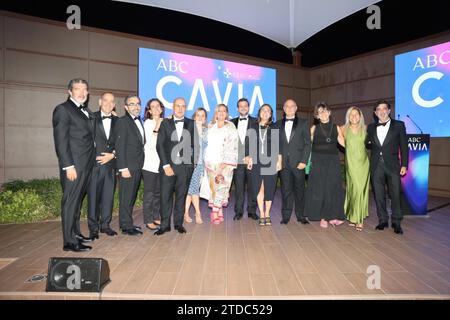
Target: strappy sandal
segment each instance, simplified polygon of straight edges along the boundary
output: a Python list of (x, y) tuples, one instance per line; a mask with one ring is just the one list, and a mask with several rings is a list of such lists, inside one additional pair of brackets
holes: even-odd
[(259, 225), (261, 226), (265, 226), (266, 225), (266, 221), (265, 218), (260, 218), (259, 221)]
[(357, 232), (358, 231), (362, 231), (363, 229), (363, 224), (357, 224), (356, 227)]
[(266, 217), (265, 220), (265, 224), (266, 226), (270, 226), (271, 225), (271, 221), (270, 217)]
[(203, 224), (203, 219), (202, 221), (201, 213), (197, 213), (197, 211), (195, 215), (195, 220), (196, 224)]

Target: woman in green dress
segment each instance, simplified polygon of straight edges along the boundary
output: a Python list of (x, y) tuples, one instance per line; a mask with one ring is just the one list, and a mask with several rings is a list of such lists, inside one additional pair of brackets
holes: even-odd
[(346, 117), (346, 121), (342, 131), (345, 139), (345, 156), (346, 178), (346, 194), (344, 208), (350, 226), (355, 226), (357, 231), (362, 231), (364, 218), (368, 217), (369, 189), (369, 161), (367, 152), (365, 146), (366, 128), (363, 114), (358, 107), (352, 106), (347, 110)]

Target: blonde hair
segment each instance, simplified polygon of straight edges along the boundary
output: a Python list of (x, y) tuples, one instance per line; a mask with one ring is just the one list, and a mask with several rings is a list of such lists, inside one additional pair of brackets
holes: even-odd
[(365, 124), (364, 116), (360, 108), (359, 108), (355, 106), (351, 106), (347, 111), (345, 117), (345, 123), (344, 127), (346, 131), (351, 124), (350, 121), (350, 113), (354, 110), (356, 110), (359, 114), (360, 118), (359, 125), (359, 130), (362, 130), (364, 133), (366, 129)]
[(228, 107), (224, 104), (218, 104), (215, 109), (213, 117), (211, 123), (212, 125), (216, 123), (217, 121), (217, 114), (220, 107), (225, 107), (227, 114), (227, 118), (226, 116), (225, 122), (227, 122), (229, 117), (229, 112)]

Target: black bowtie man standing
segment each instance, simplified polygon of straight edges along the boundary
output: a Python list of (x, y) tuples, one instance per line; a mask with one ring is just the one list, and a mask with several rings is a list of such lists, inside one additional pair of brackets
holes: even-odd
[[(395, 233), (402, 234), (401, 221), (403, 217), (400, 207), (400, 189), (401, 187), (400, 176), (406, 175), (408, 163), (408, 150), (406, 132), (404, 122), (395, 120), (390, 118), (391, 107), (387, 101), (379, 101), (375, 107), (374, 112), (378, 119), (378, 123), (370, 123), (367, 129), (366, 146), (371, 149), (370, 166), (372, 187), (375, 198), (379, 223), (376, 227), (376, 230), (382, 230), (388, 226), (389, 218), (386, 207), (386, 184), (390, 193), (392, 212), (392, 226)], [(401, 159), (398, 156), (400, 149)]]
[(55, 148), (58, 159), (60, 171), (60, 178), (63, 191), (63, 195), (61, 205), (61, 214), (64, 246), (62, 250), (69, 251), (87, 251), (92, 248), (82, 244), (89, 239), (80, 234), (79, 226), (80, 212), (83, 197), (86, 192), (95, 158), (94, 137), (94, 125), (91, 113), (84, 105), (88, 98), (88, 83), (85, 79), (76, 78), (69, 82), (68, 89), (69, 97), (67, 101), (59, 105), (54, 109), (52, 121)]

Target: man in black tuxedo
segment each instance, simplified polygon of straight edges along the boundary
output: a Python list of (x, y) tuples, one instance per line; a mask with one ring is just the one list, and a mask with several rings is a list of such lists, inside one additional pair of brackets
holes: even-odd
[[(176, 98), (173, 103), (173, 116), (163, 120), (160, 126), (157, 142), (157, 152), (160, 159), (160, 172), (163, 172), (161, 179), (161, 222), (160, 229), (155, 232), (156, 235), (161, 235), (167, 232), (171, 231), (170, 222), (173, 208), (173, 217), (174, 228), (180, 233), (186, 233), (183, 222), (184, 207), (190, 181), (198, 155), (198, 139), (194, 121), (185, 117), (186, 103), (183, 98)], [(175, 191), (175, 203), (173, 200)]]
[(87, 242), (91, 240), (81, 234), (79, 228), (80, 213), (82, 202), (86, 192), (95, 158), (94, 137), (94, 126), (91, 112), (87, 108), (85, 104), (88, 98), (88, 82), (83, 79), (77, 78), (70, 81), (68, 87), (69, 97), (67, 101), (59, 105), (54, 109), (52, 119), (54, 142), (60, 170), (60, 179), (63, 191), (63, 195), (61, 203), (61, 214), (63, 234), (63, 251), (89, 251), (91, 246), (85, 246), (82, 242)]
[[(395, 120), (390, 118), (391, 107), (387, 101), (379, 101), (374, 109), (374, 112), (378, 119), (378, 123), (371, 123), (367, 129), (366, 146), (371, 150), (370, 165), (372, 186), (375, 198), (379, 223), (376, 227), (376, 230), (382, 230), (388, 226), (389, 218), (386, 206), (386, 187), (387, 185), (391, 200), (392, 216), (392, 227), (396, 234), (404, 234), (400, 224), (403, 217), (400, 207), (400, 190), (401, 186), (400, 177), (406, 174), (408, 165), (408, 159), (409, 153), (407, 143), (406, 131), (404, 122)], [(401, 155), (401, 159), (399, 162), (399, 149)]]
[(112, 112), (115, 107), (115, 96), (110, 92), (104, 92), (99, 99), (100, 111), (93, 113), (95, 124), (95, 128), (96, 162), (93, 168), (90, 181), (88, 188), (88, 224), (90, 233), (89, 237), (93, 240), (99, 237), (98, 232), (105, 233), (110, 237), (118, 234), (110, 228), (110, 224), (112, 216), (113, 205), (115, 185), (115, 153), (114, 130), (118, 117), (113, 115)]
[(144, 128), (140, 117), (141, 103), (140, 98), (136, 95), (130, 95), (125, 98), (125, 115), (118, 120), (116, 125), (115, 140), (117, 166), (119, 173), (119, 222), (122, 233), (133, 236), (142, 234), (141, 228), (133, 225), (133, 208), (137, 195), (142, 175), (141, 171), (144, 161), (144, 149), (145, 139)]
[(237, 129), (239, 137), (238, 148), (238, 163), (233, 175), (235, 198), (235, 205), (234, 209), (235, 213), (233, 220), (240, 220), (243, 216), (245, 196), (245, 189), (247, 186), (247, 211), (248, 217), (258, 221), (256, 210), (257, 204), (256, 199), (252, 194), (250, 171), (247, 168), (247, 164), (245, 164), (243, 160), (249, 152), (249, 139), (246, 139), (249, 130), (256, 122), (256, 118), (249, 116), (249, 101), (245, 98), (238, 99), (237, 107), (239, 114), (239, 116), (231, 120)]
[(295, 100), (289, 99), (283, 104), (284, 117), (276, 122), (280, 131), (279, 135), (280, 139), (280, 152), (282, 156), (282, 169), (280, 173), (282, 197), (282, 217), (281, 224), (286, 224), (289, 222), (295, 202), (295, 212), (297, 221), (303, 224), (308, 224), (309, 222), (303, 214), (305, 186), (305, 170), (311, 151), (311, 140), (308, 122), (296, 116), (297, 106)]

